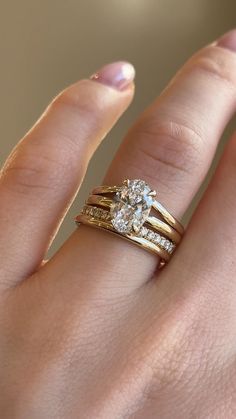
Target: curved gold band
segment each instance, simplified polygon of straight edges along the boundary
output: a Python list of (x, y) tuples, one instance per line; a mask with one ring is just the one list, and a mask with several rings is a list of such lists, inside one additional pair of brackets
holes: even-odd
[(76, 223), (79, 224), (81, 223), (87, 225), (105, 230), (124, 238), (131, 242), (134, 242), (139, 246), (151, 252), (156, 254), (160, 257), (162, 261), (167, 262), (168, 262), (171, 256), (168, 252), (157, 245), (148, 240), (141, 237), (127, 234), (121, 236), (121, 234), (116, 231), (110, 223), (102, 220), (98, 220), (90, 216), (85, 215), (83, 214), (79, 214), (76, 218)]
[[(162, 204), (156, 200), (154, 200), (153, 208), (160, 213), (164, 220), (172, 227), (182, 236), (184, 232), (184, 228), (178, 220), (170, 214)], [(103, 185), (95, 188), (92, 190), (92, 194), (95, 195), (107, 194), (114, 193), (121, 191), (122, 187), (118, 186), (107, 186)]]
[[(177, 244), (181, 241), (181, 236), (179, 232), (178, 232), (173, 228), (169, 225), (164, 222), (153, 216), (149, 216), (145, 222), (145, 224), (151, 226), (154, 230), (159, 232), (163, 234)], [(113, 203), (113, 200), (104, 196), (96, 195), (90, 195), (87, 200), (85, 204), (92, 205), (98, 205), (110, 209)]]
[(101, 186), (94, 188), (91, 194), (88, 198), (81, 212), (76, 218), (76, 224), (84, 224), (108, 231), (129, 241), (159, 256), (161, 260), (160, 266), (163, 266), (171, 257), (173, 252), (181, 240), (184, 232), (184, 228), (156, 199), (156, 191), (152, 189), (144, 180), (136, 179), (130, 180), (126, 178), (121, 186)]

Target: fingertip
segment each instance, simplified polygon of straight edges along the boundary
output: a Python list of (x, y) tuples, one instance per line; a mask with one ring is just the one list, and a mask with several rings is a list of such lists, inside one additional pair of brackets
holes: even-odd
[(229, 50), (236, 52), (236, 29), (234, 29), (226, 33), (216, 41), (216, 45)]
[(92, 80), (114, 88), (119, 91), (129, 90), (134, 88), (135, 70), (134, 66), (130, 63), (125, 61), (118, 61), (106, 65), (93, 74), (90, 78)]

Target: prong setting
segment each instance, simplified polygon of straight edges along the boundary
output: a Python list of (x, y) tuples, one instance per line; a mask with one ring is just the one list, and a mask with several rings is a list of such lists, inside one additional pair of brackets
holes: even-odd
[(157, 195), (157, 192), (155, 190), (151, 190), (148, 195), (154, 197), (158, 196)]

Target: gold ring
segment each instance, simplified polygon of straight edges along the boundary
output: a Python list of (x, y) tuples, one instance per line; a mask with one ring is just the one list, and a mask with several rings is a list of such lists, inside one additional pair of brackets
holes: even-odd
[[(166, 222), (175, 229), (181, 234), (185, 233), (184, 232), (184, 228), (180, 222), (175, 218), (165, 209), (161, 203), (155, 200), (153, 200), (153, 208), (157, 210)], [(92, 194), (98, 194), (98, 195), (102, 194), (118, 193), (122, 190), (123, 186), (103, 186), (103, 185), (93, 189)], [(156, 196), (156, 191), (151, 190), (150, 194), (153, 194), (153, 196)], [(132, 182), (134, 181), (125, 180), (124, 183), (128, 182)], [(140, 182), (145, 182), (138, 180), (134, 180)]]
[[(181, 234), (172, 227), (166, 223), (159, 219), (153, 216), (148, 216), (146, 220), (146, 224), (153, 227), (153, 229), (165, 235), (177, 244), (180, 242), (181, 238)], [(113, 200), (104, 196), (94, 195), (90, 195), (87, 200), (86, 203), (87, 204), (93, 205), (97, 205), (102, 207), (111, 209), (113, 204)]]
[[(162, 264), (168, 262), (174, 251), (181, 240), (184, 230), (183, 226), (155, 199), (157, 193), (143, 180), (136, 179), (134, 180), (125, 180), (121, 186), (100, 186), (93, 189), (92, 193), (88, 198), (81, 212), (76, 218), (76, 224), (85, 224), (111, 232), (124, 238), (147, 250), (155, 253), (160, 257)], [(158, 217), (152, 213), (157, 213)]]

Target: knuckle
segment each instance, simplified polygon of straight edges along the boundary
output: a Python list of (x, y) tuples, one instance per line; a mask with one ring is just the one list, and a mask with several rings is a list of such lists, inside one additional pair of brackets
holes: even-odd
[(173, 175), (180, 173), (181, 177), (181, 181), (183, 181), (183, 173), (187, 179), (190, 173), (200, 164), (197, 158), (201, 152), (202, 144), (204, 141), (203, 134), (198, 126), (192, 126), (186, 121), (180, 121), (172, 119), (153, 117), (149, 116), (140, 122), (135, 129), (136, 132), (134, 138), (139, 140), (135, 142), (139, 152), (147, 162), (146, 167), (150, 168), (149, 169), (153, 178), (157, 172), (164, 171), (165, 175), (163, 178), (167, 180), (167, 184), (169, 184), (169, 179), (173, 178)]
[[(62, 181), (63, 177), (61, 168), (57, 160), (55, 160), (44, 153), (36, 153), (36, 150), (26, 150), (18, 153), (16, 158), (11, 157), (3, 169), (3, 173), (2, 174), (5, 180), (4, 184), (9, 188), (23, 194), (27, 194), (30, 191), (35, 190), (36, 195), (40, 191), (51, 189), (57, 186), (58, 183)], [(28, 147), (28, 149), (33, 148), (33, 147)]]
[(227, 88), (235, 93), (236, 87), (236, 61), (235, 56), (228, 51), (223, 48), (217, 47), (208, 47), (203, 50), (193, 58), (193, 67), (199, 71), (204, 73), (208, 78), (212, 78), (217, 81), (223, 84), (224, 88)]

